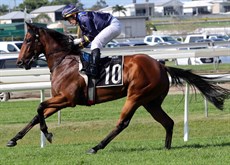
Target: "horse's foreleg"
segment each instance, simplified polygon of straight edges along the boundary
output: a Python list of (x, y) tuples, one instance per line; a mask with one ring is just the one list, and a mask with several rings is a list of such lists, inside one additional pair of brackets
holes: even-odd
[[(21, 131), (16, 134), (16, 136), (11, 139), (7, 144), (8, 147), (13, 147), (17, 145), (17, 141), (23, 138), (33, 127), (34, 126), (39, 123), (39, 118), (37, 114)], [(50, 116), (57, 111), (57, 110), (53, 108), (48, 108), (50, 109), (46, 109), (44, 113), (44, 115), (46, 118)]]
[(117, 125), (114, 130), (109, 133), (100, 143), (88, 151), (89, 154), (93, 154), (97, 153), (98, 150), (103, 149), (121, 132), (128, 126), (134, 113), (136, 109), (136, 107), (135, 107), (131, 104), (126, 101), (125, 106), (123, 108), (122, 112), (118, 121)]
[(165, 128), (166, 132), (165, 144), (165, 148), (170, 149), (171, 147), (172, 138), (173, 132), (174, 121), (165, 113), (161, 107), (161, 106), (158, 101), (155, 101), (155, 104), (154, 102), (150, 102), (150, 103), (144, 105), (145, 109), (151, 114), (153, 118), (157, 121)]
[(31, 130), (33, 126), (39, 123), (39, 119), (37, 114), (28, 124), (27, 126), (26, 124), (26, 128), (25, 126), (21, 131), (16, 134), (16, 136), (11, 139), (7, 144), (8, 147), (13, 147), (17, 145), (17, 142), (18, 140), (23, 138), (26, 134), (26, 133), (30, 131), (30, 128)]
[(40, 104), (37, 110), (39, 119), (40, 127), (40, 129), (44, 134), (47, 140), (51, 143), (52, 143), (52, 137), (53, 137), (52, 133), (50, 133), (48, 132), (48, 128), (45, 121), (45, 117), (47, 117), (47, 114), (43, 111), (48, 108), (52, 108), (55, 110), (52, 113), (52, 114), (63, 108), (64, 108), (70, 105), (66, 98), (64, 96), (60, 95), (51, 98), (41, 103)]
[(52, 133), (48, 133), (48, 128), (45, 121), (44, 112), (44, 108), (45, 110), (47, 106), (43, 106), (46, 105), (43, 101), (39, 106), (37, 110), (38, 114), (39, 121), (40, 125), (40, 129), (43, 133), (48, 141), (51, 143), (52, 143), (52, 137), (53, 137)]

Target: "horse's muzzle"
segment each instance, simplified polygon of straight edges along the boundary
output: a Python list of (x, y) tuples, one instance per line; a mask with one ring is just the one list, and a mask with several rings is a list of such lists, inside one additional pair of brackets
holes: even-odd
[(23, 68), (24, 66), (24, 62), (21, 60), (17, 61), (16, 63), (19, 68)]
[(16, 63), (19, 68), (25, 68), (26, 70), (31, 69), (31, 68), (30, 64), (26, 64), (23, 60), (18, 60), (20, 61), (16, 61), (18, 62)]

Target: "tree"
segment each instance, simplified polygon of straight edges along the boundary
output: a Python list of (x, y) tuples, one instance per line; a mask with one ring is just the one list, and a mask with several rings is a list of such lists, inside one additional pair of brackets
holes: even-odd
[(35, 22), (43, 23), (47, 23), (52, 22), (51, 18), (46, 14), (44, 13), (39, 14), (35, 19), (32, 20)]
[(65, 4), (63, 5), (71, 4), (75, 4), (76, 6), (79, 10), (83, 10), (83, 4), (79, 2), (81, 1), (78, 0), (52, 0), (50, 3), (50, 5), (61, 5)]
[(89, 9), (94, 10), (95, 10), (95, 11), (103, 8), (108, 7), (108, 6), (105, 0), (97, 0), (96, 4), (95, 4)]
[(22, 10), (26, 8), (27, 8), (27, 11), (30, 12), (33, 10), (34, 10), (42, 6), (55, 5), (63, 5), (72, 4), (76, 4), (76, 6), (77, 6), (79, 10), (83, 10), (83, 4), (78, 1), (80, 0), (52, 0), (50, 3), (49, 0), (24, 0), (23, 3), (19, 4), (19, 7), (18, 8)]
[(157, 29), (153, 22), (151, 21), (146, 21), (146, 31), (148, 35), (152, 34), (153, 31), (157, 31)]
[(36, 0), (24, 0), (23, 3), (19, 4), (19, 8), (23, 9), (26, 8), (27, 8), (27, 11), (30, 12), (33, 10), (34, 10), (42, 6), (48, 5), (49, 3), (49, 1), (47, 0), (38, 0), (40, 1)]
[(126, 12), (124, 12), (128, 10), (123, 6), (115, 5), (117, 6), (113, 6), (112, 9), (112, 13), (119, 12), (119, 16), (120, 18), (120, 13), (123, 13), (126, 17)]
[(0, 15), (7, 13), (9, 9), (9, 7), (10, 6), (6, 5), (2, 4), (4, 5), (0, 5)]
[(72, 4), (76, 4), (80, 3), (79, 0), (53, 0), (49, 3), (52, 5), (62, 5), (65, 4), (63, 5)]

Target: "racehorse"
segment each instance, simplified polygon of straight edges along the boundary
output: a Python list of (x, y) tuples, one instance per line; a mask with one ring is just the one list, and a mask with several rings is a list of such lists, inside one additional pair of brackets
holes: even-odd
[[(121, 132), (128, 126), (134, 114), (138, 107), (143, 106), (157, 122), (158, 122), (166, 129), (165, 147), (170, 150), (172, 138), (174, 122), (164, 111), (161, 105), (168, 93), (169, 89), (169, 82), (168, 73), (175, 84), (182, 84), (181, 79), (185, 80), (191, 85), (195, 87), (212, 103), (219, 109), (223, 109), (224, 100), (230, 96), (230, 91), (209, 82), (208, 78), (197, 75), (193, 73), (189, 70), (185, 70), (166, 66), (145, 54), (136, 54), (134, 55), (128, 55), (124, 57), (123, 70), (123, 85), (114, 87), (98, 88), (96, 90), (95, 103), (97, 104), (108, 101), (114, 100), (119, 98), (126, 97), (126, 100), (117, 123), (114, 129), (97, 145), (89, 150), (88, 153), (97, 153), (98, 150), (103, 149)], [(45, 120), (47, 118), (56, 112), (67, 107), (74, 107), (77, 105), (88, 105), (87, 100), (87, 86), (79, 71), (79, 64), (81, 49), (77, 46), (73, 46), (69, 36), (65, 35), (54, 30), (40, 27), (27, 23), (27, 32), (17, 60), (17, 65), (26, 69), (30, 69), (33, 62), (42, 52), (45, 56), (51, 73), (51, 84), (52, 98), (40, 103), (37, 109), (37, 115), (19, 132), (6, 145), (12, 147), (16, 145), (18, 140), (23, 138), (30, 129), (36, 124), (40, 124), (40, 128), (49, 142), (52, 143), (52, 133), (49, 133)]]

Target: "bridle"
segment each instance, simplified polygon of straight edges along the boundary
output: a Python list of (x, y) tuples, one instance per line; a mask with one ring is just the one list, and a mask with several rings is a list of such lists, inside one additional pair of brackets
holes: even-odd
[(40, 39), (39, 38), (39, 34), (38, 33), (33, 31), (34, 30), (29, 29), (28, 32), (29, 33), (33, 36), (35, 36), (35, 44), (34, 48), (35, 46), (32, 58), (29, 60), (29, 63), (33, 62), (38, 59), (39, 53), (38, 55), (38, 50), (37, 50), (39, 45), (41, 45)]

